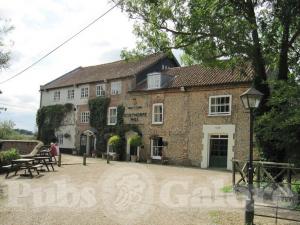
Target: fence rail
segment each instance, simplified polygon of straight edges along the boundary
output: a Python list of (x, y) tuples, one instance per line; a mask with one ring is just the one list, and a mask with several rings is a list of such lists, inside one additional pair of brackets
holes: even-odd
[[(254, 178), (253, 182), (256, 191), (264, 193), (268, 193), (267, 188), (270, 188), (273, 197), (276, 197), (276, 203), (272, 202), (272, 204), (255, 204), (255, 216), (270, 218), (275, 219), (276, 225), (278, 220), (283, 220), (300, 223), (300, 208), (291, 208), (291, 206), (300, 205), (300, 193), (292, 192), (292, 187), (300, 188), (300, 184), (293, 181), (297, 179), (297, 176), (300, 172), (300, 168), (296, 168), (294, 164), (290, 163), (282, 163), (258, 161), (254, 161), (253, 164)], [(233, 159), (232, 162), (232, 184), (235, 189), (238, 189), (240, 187), (246, 187), (248, 184), (248, 167), (249, 161), (244, 161)], [(283, 207), (279, 205), (279, 201), (290, 204), (289, 206)], [(275, 190), (278, 191), (274, 196), (274, 192)], [(271, 213), (270, 210), (276, 211)]]

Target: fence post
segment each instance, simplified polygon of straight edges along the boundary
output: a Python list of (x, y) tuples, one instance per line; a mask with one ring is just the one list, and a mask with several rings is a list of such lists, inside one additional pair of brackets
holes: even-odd
[(86, 166), (86, 153), (84, 153), (83, 156), (83, 165)]
[(58, 158), (58, 167), (61, 167), (61, 153), (59, 153)]
[(289, 164), (287, 171), (288, 175), (287, 173), (288, 177), (287, 178), (288, 186), (289, 190), (291, 190), (291, 186), (292, 178), (291, 168)]
[(259, 167), (261, 167), (260, 163), (257, 163), (257, 187), (260, 188), (261, 176), (261, 168)]
[(234, 189), (235, 185), (236, 179), (235, 175), (236, 171), (234, 159), (232, 159), (232, 186)]

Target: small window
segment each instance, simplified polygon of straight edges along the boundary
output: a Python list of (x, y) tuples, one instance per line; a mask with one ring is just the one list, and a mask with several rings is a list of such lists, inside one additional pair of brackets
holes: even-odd
[(157, 137), (153, 139), (151, 139), (151, 157), (154, 159), (161, 159), (163, 150), (163, 138), (161, 137)]
[(90, 116), (90, 112), (86, 111), (88, 112), (81, 112), (80, 121), (82, 123), (89, 123)]
[(60, 99), (60, 91), (55, 91), (54, 94), (54, 99), (53, 97), (54, 101), (59, 101)]
[(225, 96), (211, 96), (209, 99), (209, 115), (230, 115), (231, 113), (231, 96), (229, 95)]
[(98, 84), (100, 85), (96, 85), (96, 96), (105, 96), (105, 84)]
[(64, 139), (63, 134), (59, 134), (57, 135), (58, 143), (59, 145), (63, 145), (63, 137)]
[(82, 88), (81, 89), (81, 98), (88, 98), (89, 94), (89, 88), (88, 87), (84, 87)]
[(163, 122), (163, 103), (155, 103), (157, 104), (153, 104), (152, 113), (152, 124), (162, 124)]
[(70, 99), (74, 99), (74, 89), (69, 89), (71, 90), (68, 90), (67, 98), (70, 100)]
[(161, 75), (158, 73), (154, 73), (156, 74), (148, 74), (147, 78), (148, 88), (149, 89), (156, 89), (161, 87)]
[(117, 121), (117, 107), (109, 107), (108, 112), (108, 125), (116, 125)]
[(118, 82), (112, 82), (111, 85), (111, 95), (116, 95), (121, 94), (121, 87), (122, 89), (121, 81), (116, 81)]

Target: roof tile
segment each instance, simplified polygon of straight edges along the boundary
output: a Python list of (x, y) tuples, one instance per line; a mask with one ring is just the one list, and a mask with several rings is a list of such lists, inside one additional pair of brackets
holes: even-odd
[(135, 61), (128, 61), (122, 60), (110, 63), (92, 66), (84, 67), (80, 67), (42, 86), (41, 85), (41, 89), (51, 89), (87, 83), (95, 82), (107, 79), (113, 79), (122, 78), (138, 74), (152, 65), (167, 57), (167, 55), (163, 53), (157, 53), (145, 57), (139, 60)]

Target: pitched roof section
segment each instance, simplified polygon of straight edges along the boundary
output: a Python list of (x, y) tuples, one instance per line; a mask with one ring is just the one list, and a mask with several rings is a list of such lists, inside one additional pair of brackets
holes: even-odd
[(233, 69), (210, 68), (199, 65), (194, 65), (192, 66), (171, 68), (161, 73), (174, 76), (174, 79), (169, 83), (168, 88), (184, 87), (201, 86), (224, 85), (228, 84), (243, 83), (252, 82), (254, 75), (254, 71), (250, 65)]
[(137, 61), (128, 61), (122, 60), (110, 63), (92, 66), (86, 67), (80, 67), (42, 86), (41, 85), (41, 89), (51, 89), (69, 86), (100, 81), (107, 79), (111, 79), (122, 78), (138, 74), (153, 65), (157, 63), (161, 60), (167, 57), (167, 55), (163, 53), (157, 53), (145, 57)]

